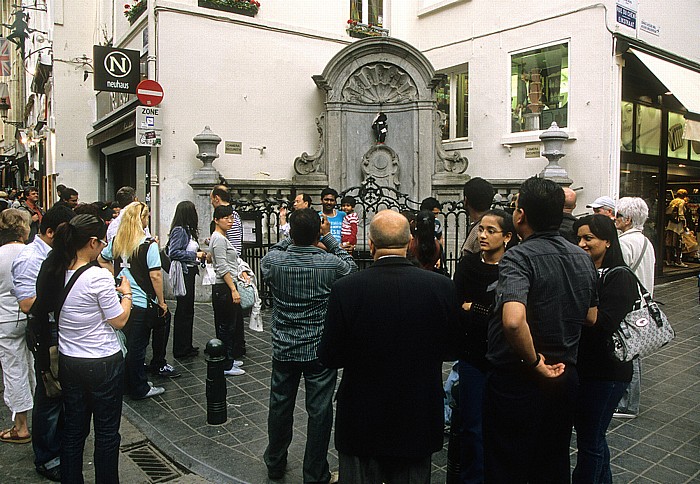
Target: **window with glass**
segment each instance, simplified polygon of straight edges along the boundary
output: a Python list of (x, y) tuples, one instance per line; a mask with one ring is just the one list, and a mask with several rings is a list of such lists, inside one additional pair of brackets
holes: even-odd
[(621, 102), (621, 131), (620, 148), (622, 152), (634, 152), (640, 154), (659, 156), (661, 143), (661, 123), (662, 113), (660, 109), (627, 101)]
[(568, 127), (568, 43), (533, 50), (511, 56), (511, 132), (531, 131), (548, 129), (552, 122), (556, 122), (559, 127)]
[(436, 91), (437, 106), (438, 110), (445, 114), (446, 120), (442, 135), (443, 140), (464, 138), (468, 138), (468, 68), (465, 66), (457, 70), (446, 72), (447, 79), (443, 86), (439, 87)]
[(350, 0), (350, 19), (365, 24), (383, 27), (383, 0)]

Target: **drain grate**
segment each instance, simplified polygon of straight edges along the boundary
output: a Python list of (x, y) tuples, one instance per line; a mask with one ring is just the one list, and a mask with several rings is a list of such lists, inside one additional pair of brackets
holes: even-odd
[(124, 454), (132, 460), (148, 477), (152, 483), (157, 483), (166, 482), (182, 475), (180, 471), (169, 462), (168, 462), (164, 456), (148, 443), (124, 451)]

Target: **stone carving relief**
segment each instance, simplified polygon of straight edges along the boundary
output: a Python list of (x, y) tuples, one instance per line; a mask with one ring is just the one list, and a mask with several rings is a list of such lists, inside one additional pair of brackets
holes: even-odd
[(350, 76), (342, 91), (344, 101), (365, 104), (382, 104), (407, 102), (416, 100), (418, 95), (417, 87), (407, 73), (395, 65), (378, 63), (364, 66)]
[(446, 115), (440, 111), (435, 111), (435, 130), (434, 128), (437, 158), (436, 163), (436, 173), (445, 172), (453, 174), (460, 174), (465, 172), (468, 166), (468, 159), (464, 157), (457, 150), (449, 153), (444, 149), (442, 142), (442, 135), (446, 122)]
[(317, 130), (319, 134), (319, 145), (317, 151), (313, 155), (309, 155), (307, 152), (303, 152), (300, 156), (295, 159), (294, 168), (296, 173), (302, 175), (308, 175), (314, 173), (322, 173), (322, 169), (320, 165), (320, 161), (324, 154), (324, 142), (325, 120), (325, 113), (321, 113), (316, 119)]
[(396, 152), (386, 145), (375, 145), (366, 152), (362, 159), (362, 164), (363, 182), (372, 176), (376, 185), (398, 189), (400, 185), (399, 176), (399, 158)]

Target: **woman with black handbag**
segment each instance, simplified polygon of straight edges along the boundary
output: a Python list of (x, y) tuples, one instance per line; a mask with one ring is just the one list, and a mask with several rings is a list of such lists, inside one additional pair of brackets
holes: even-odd
[(611, 335), (620, 328), (620, 324), (632, 309), (639, 298), (636, 278), (624, 262), (614, 222), (608, 216), (595, 214), (584, 217), (576, 221), (573, 228), (579, 239), (578, 245), (590, 255), (600, 275), (598, 283), (599, 301), (597, 319), (595, 325), (583, 328), (579, 344), (577, 367), (580, 380), (579, 396), (575, 416), (575, 423), (578, 450), (576, 466), (573, 473), (573, 483), (611, 483), (610, 454), (606, 439), (606, 432), (620, 398), (632, 379), (633, 362), (620, 362), (612, 356)]
[(193, 346), (192, 336), (193, 330), (195, 287), (195, 277), (199, 273), (198, 260), (205, 256), (205, 253), (199, 250), (198, 237), (198, 217), (194, 203), (190, 201), (182, 201), (177, 205), (171, 225), (168, 244), (168, 255), (171, 261), (171, 270), (179, 270), (173, 267), (172, 262), (179, 261), (183, 275), (185, 295), (176, 295), (177, 306), (175, 312), (173, 326), (173, 357), (178, 358), (184, 358), (198, 355), (199, 348)]
[(83, 451), (91, 419), (94, 427), (95, 439), (94, 461), (95, 481), (101, 483), (117, 483), (120, 438), (119, 431), (122, 407), (124, 364), (122, 344), (116, 331), (124, 327), (131, 313), (132, 295), (129, 281), (125, 279), (116, 288), (111, 273), (95, 264), (95, 260), (106, 245), (106, 226), (103, 221), (92, 215), (82, 214), (58, 226), (53, 244), (53, 249), (42, 266), (37, 281), (37, 305), (51, 307), (58, 322), (59, 380), (61, 385), (64, 409), (63, 438), (61, 448), (61, 482), (83, 482)]

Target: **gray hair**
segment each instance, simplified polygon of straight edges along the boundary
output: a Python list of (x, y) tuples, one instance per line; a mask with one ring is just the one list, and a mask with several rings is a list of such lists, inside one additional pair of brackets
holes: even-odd
[(617, 214), (618, 215), (624, 218), (630, 219), (634, 228), (643, 229), (644, 224), (648, 217), (649, 210), (647, 204), (642, 198), (636, 197), (624, 197), (619, 199), (616, 206)]

